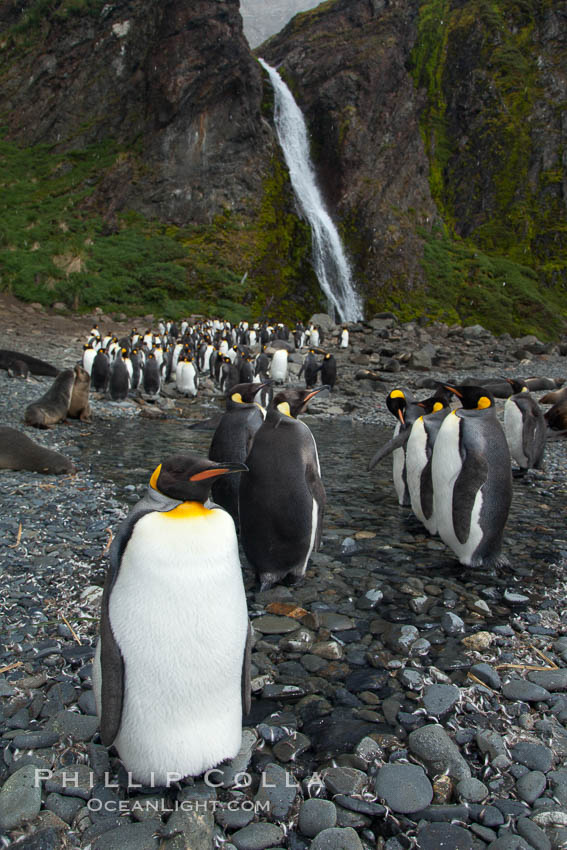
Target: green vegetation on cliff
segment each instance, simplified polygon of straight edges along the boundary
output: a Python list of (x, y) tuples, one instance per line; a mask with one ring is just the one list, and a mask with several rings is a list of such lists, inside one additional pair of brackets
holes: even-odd
[(232, 320), (272, 314), (293, 320), (321, 307), (321, 296), (310, 263), (310, 235), (308, 227), (292, 211), (289, 181), (280, 161), (275, 158), (271, 175), (265, 179), (265, 193), (260, 210), (245, 220), (227, 211), (208, 224), (177, 227), (129, 213), (107, 221), (91, 202), (97, 184), (118, 159), (133, 155), (118, 151), (112, 142), (78, 151), (55, 153), (47, 146), (23, 148), (0, 139), (0, 287), (23, 299), (48, 306), (58, 301), (75, 310), (92, 310), (96, 305), (107, 311), (121, 311), (131, 314), (151, 312), (177, 317), (194, 312), (221, 314)]
[[(535, 116), (543, 104), (554, 113), (544, 86), (541, 64), (542, 42), (538, 30), (551, 0), (472, 0), (455, 6), (447, 0), (422, 0), (419, 7), (418, 36), (412, 58), (414, 82), (428, 93), (421, 123), (422, 135), (430, 163), (430, 188), (448, 232), (441, 240), (435, 235), (426, 241), (424, 261), (430, 297), (436, 300), (441, 285), (459, 321), (478, 321), (493, 329), (522, 333), (530, 330), (546, 337), (556, 335), (564, 326), (559, 314), (567, 312), (567, 212), (562, 192), (561, 150), (551, 148), (544, 154), (545, 135)], [(552, 159), (552, 167), (542, 168), (542, 159)]]

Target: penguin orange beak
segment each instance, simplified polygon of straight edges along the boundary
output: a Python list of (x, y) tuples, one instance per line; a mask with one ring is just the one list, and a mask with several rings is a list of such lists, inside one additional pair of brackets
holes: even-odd
[(320, 387), (312, 391), (312, 392), (305, 396), (304, 401), (303, 399), (303, 404), (305, 404), (310, 400), (316, 395), (321, 392), (325, 390), (329, 390), (331, 386), (327, 385), (324, 385)]
[(231, 462), (223, 466), (204, 470), (190, 477), (189, 481), (201, 481), (209, 478), (240, 471), (248, 472), (248, 467), (244, 464), (235, 462)]
[(446, 389), (453, 393), (460, 398), (463, 398), (462, 393), (455, 388), (449, 385), (443, 385)]
[(397, 412), (398, 417), (402, 425), (405, 425), (405, 421), (403, 412), (400, 408)]

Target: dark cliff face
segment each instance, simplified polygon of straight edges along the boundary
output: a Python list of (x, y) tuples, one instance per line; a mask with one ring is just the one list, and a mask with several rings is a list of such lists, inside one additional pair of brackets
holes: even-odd
[(260, 118), (261, 74), (243, 35), (238, 0), (123, 0), (110, 4), (89, 0), (81, 16), (51, 9), (35, 21), (31, 16), (39, 3), (8, 3), (2, 12), (2, 23), (17, 29), (3, 49), (0, 110), (10, 138), (26, 144), (55, 143), (60, 149), (79, 148), (110, 136), (127, 149), (134, 146), (141, 169), (131, 156), (124, 157), (98, 189), (98, 198), (118, 210), (128, 207), (176, 222), (208, 220), (224, 208), (241, 209), (261, 193), (262, 164), (270, 145)]
[(416, 232), (417, 224), (429, 228), (438, 214), (430, 194), (428, 161), (419, 132), (419, 117), (424, 98), (415, 88), (408, 67), (417, 32), (417, 8), (415, 4), (361, 0), (339, 0), (296, 18), (282, 33), (266, 42), (257, 52), (278, 69), (289, 84), (306, 116), (320, 180), (332, 214), (340, 220), (343, 236), (355, 263), (356, 277), (364, 287), (368, 301), (377, 304), (382, 294), (409, 288), (423, 280), (421, 239)]

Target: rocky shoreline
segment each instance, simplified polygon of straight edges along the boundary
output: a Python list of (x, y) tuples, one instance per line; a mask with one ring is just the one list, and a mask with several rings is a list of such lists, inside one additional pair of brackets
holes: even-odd
[[(2, 755), (0, 759), (0, 841), (30, 850), (72, 847), (115, 850), (235, 848), (249, 850), (277, 847), (324, 850), (404, 850), (409, 847), (505, 850), (559, 848), (567, 845), (567, 617), (565, 606), (567, 440), (548, 443), (545, 469), (514, 482), (514, 500), (505, 542), (511, 566), (496, 573), (462, 570), (439, 540), (432, 538), (395, 502), (389, 464), (368, 475), (366, 465), (378, 442), (391, 432), (393, 421), (384, 404), (384, 392), (399, 383), (419, 395), (425, 378), (514, 375), (567, 378), (565, 347), (490, 335), (481, 328), (403, 325), (387, 315), (351, 329), (351, 348), (335, 351), (340, 366), (336, 392), (314, 404), (307, 419), (317, 437), (328, 501), (321, 551), (314, 555), (302, 585), (257, 593), (250, 569), (243, 563), (255, 643), (252, 657), (254, 697), (239, 757), (206, 778), (177, 782), (168, 790), (130, 787), (116, 759), (99, 741), (90, 678), (109, 529), (115, 529), (143, 488), (152, 464), (143, 453), (124, 464), (124, 477), (101, 474), (114, 460), (107, 438), (125, 422), (188, 437), (187, 420), (211, 417), (219, 398), (207, 385), (194, 403), (167, 397), (160, 407), (93, 400), (94, 422), (59, 426), (42, 433), (21, 425), (23, 408), (47, 388), (51, 379), (23, 383), (0, 372), (1, 421), (72, 458), (79, 470), (75, 476), (45, 476), (2, 470), (4, 512), (1, 520), (2, 578), (0, 673)], [(1, 319), (2, 345), (69, 367), (77, 360), (92, 318), (52, 317), (18, 305)], [(204, 447), (211, 435), (193, 433)], [(131, 324), (108, 323), (123, 333)]]

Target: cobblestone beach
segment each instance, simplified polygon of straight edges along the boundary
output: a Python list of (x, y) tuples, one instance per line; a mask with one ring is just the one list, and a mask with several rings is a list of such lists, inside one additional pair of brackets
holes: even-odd
[[(60, 476), (2, 470), (0, 646), (0, 841), (30, 850), (76, 847), (95, 850), (180, 850), (289, 848), (293, 850), (404, 850), (408, 847), (506, 850), (567, 847), (567, 621), (564, 574), (567, 563), (567, 439), (548, 442), (545, 469), (517, 479), (503, 547), (511, 566), (496, 571), (462, 568), (439, 539), (430, 537), (408, 510), (397, 505), (388, 459), (368, 474), (367, 465), (376, 448), (391, 437), (394, 421), (385, 406), (385, 392), (399, 385), (426, 397), (426, 379), (513, 376), (567, 379), (566, 345), (493, 336), (482, 329), (399, 323), (387, 315), (351, 328), (351, 346), (340, 352), (335, 328), (327, 331), (324, 346), (338, 357), (336, 391), (314, 402), (305, 418), (317, 440), (327, 501), (322, 543), (300, 585), (257, 592), (251, 568), (242, 560), (255, 642), (252, 655), (253, 700), (238, 758), (205, 776), (174, 782), (169, 789), (134, 787), (115, 756), (100, 743), (90, 681), (109, 536), (143, 493), (152, 470), (168, 454), (185, 450), (207, 453), (211, 434), (188, 426), (223, 409), (218, 391), (206, 380), (194, 402), (180, 399), (171, 390), (157, 405), (92, 398), (93, 420), (40, 431), (23, 426), (23, 410), (49, 388), (51, 378), (13, 379), (0, 370), (0, 421), (74, 460), (78, 473)], [(0, 325), (2, 347), (38, 356), (62, 369), (77, 362), (94, 317), (53, 316), (5, 299)], [(99, 318), (99, 324), (122, 335), (133, 325)], [(290, 383), (296, 383), (303, 355), (293, 354)]]

